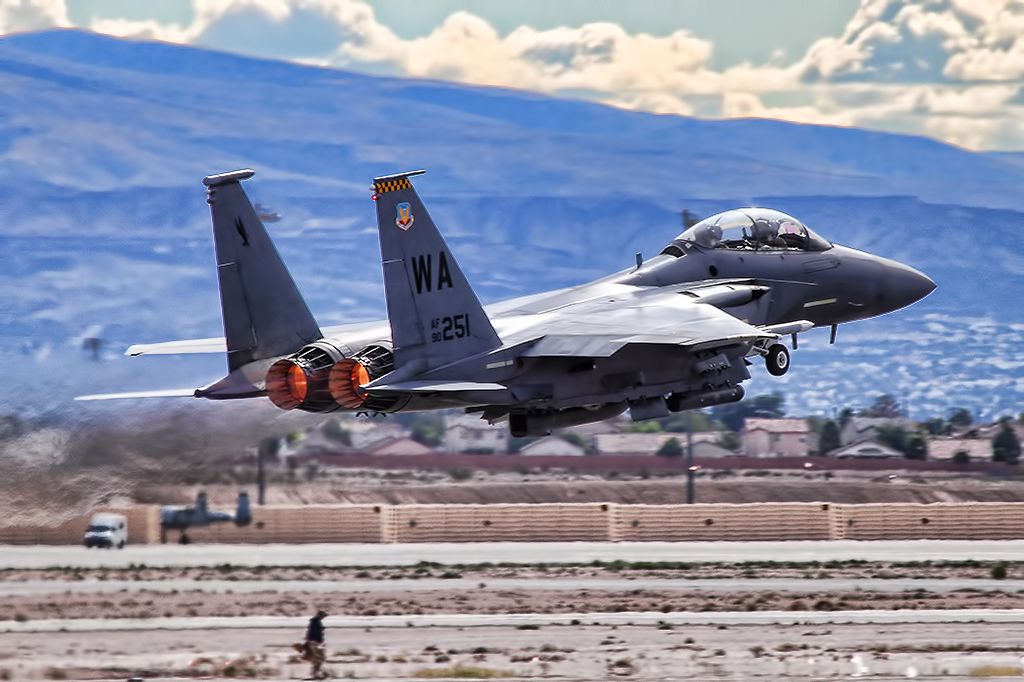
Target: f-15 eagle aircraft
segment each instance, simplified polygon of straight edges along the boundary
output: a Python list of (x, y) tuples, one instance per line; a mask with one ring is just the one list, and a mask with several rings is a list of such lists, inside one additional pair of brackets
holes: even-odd
[(828, 242), (793, 217), (764, 207), (731, 210), (694, 223), (649, 261), (586, 284), (482, 306), (411, 183), (418, 170), (373, 179), (388, 320), (321, 328), (310, 312), (240, 184), (255, 173), (249, 169), (205, 177), (213, 225), (225, 337), (131, 346), (127, 355), (227, 352), (228, 375), (199, 389), (83, 396), (90, 399), (186, 395), (216, 400), (263, 397), (284, 410), (390, 412), (460, 407), (492, 423), (507, 420), (513, 436), (542, 435), (556, 428), (603, 420), (628, 410), (635, 421), (740, 400), (752, 357), (762, 356), (771, 375), (787, 372), (791, 354), (781, 340), (815, 327), (830, 326), (834, 343), (837, 325), (897, 310), (923, 298), (935, 288), (933, 280), (907, 265)]

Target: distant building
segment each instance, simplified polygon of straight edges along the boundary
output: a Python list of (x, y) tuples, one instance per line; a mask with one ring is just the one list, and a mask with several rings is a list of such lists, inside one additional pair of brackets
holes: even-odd
[(916, 429), (916, 425), (906, 418), (872, 417), (863, 417), (855, 416), (850, 418), (840, 431), (840, 445), (848, 445), (877, 439), (878, 428), (882, 426), (893, 425), (899, 426), (909, 431)]
[(380, 441), (365, 449), (365, 453), (377, 456), (406, 456), (430, 454), (434, 452), (431, 448), (407, 437), (401, 437), (399, 438), (393, 438)]
[(864, 441), (843, 446), (825, 454), (830, 457), (842, 459), (851, 458), (880, 459), (881, 458), (904, 458), (903, 453), (885, 444), (872, 440)]
[(408, 437), (410, 434), (408, 430), (396, 421), (383, 418), (354, 418), (344, 420), (341, 424), (342, 428), (348, 431), (352, 448), (356, 450), (367, 451), (375, 444), (385, 440)]
[(351, 452), (353, 448), (327, 436), (320, 429), (312, 429), (280, 440), (280, 446), (276, 456), (277, 461), (283, 463), (287, 457), (295, 457), (306, 458), (314, 455)]
[[(709, 459), (729, 457), (735, 457), (736, 453), (717, 444), (716, 442), (705, 441), (693, 442), (693, 454), (696, 459)], [(679, 441), (682, 447), (685, 455), (686, 446), (685, 433)]]
[(491, 453), (496, 452), (503, 453), (508, 451), (508, 427), (503, 424), (490, 424), (476, 415), (461, 414), (445, 416), (445, 430), (442, 442), (442, 449), (447, 452), (457, 453), (462, 452), (468, 452)]
[[(977, 439), (984, 439), (989, 441), (1002, 430), (1003, 426), (999, 421), (995, 423), (973, 427), (968, 431), (975, 431)], [(1024, 424), (1019, 423), (1017, 420), (1013, 420), (1010, 425), (1016, 433), (1019, 441), (1024, 443)]]
[(588, 423), (560, 429), (562, 433), (574, 433), (579, 435), (587, 442), (593, 444), (595, 435), (615, 433), (621, 432), (623, 427), (630, 421), (622, 416), (600, 421)]
[(811, 434), (806, 419), (792, 419), (746, 418), (741, 435), (743, 455), (753, 457), (798, 457), (807, 456), (811, 449)]
[(548, 436), (532, 442), (522, 447), (519, 451), (519, 455), (532, 456), (548, 455), (571, 456), (581, 456), (587, 453), (577, 445), (556, 436)]
[(992, 461), (993, 452), (991, 440), (983, 439), (949, 438), (935, 438), (927, 440), (927, 447), (928, 459), (938, 461), (951, 460), (957, 452), (963, 451), (967, 453), (971, 461)]
[[(687, 437), (685, 433), (668, 432), (648, 433), (614, 433), (598, 434), (593, 437), (596, 451), (601, 454), (618, 455), (654, 455), (670, 439), (674, 438), (685, 447)], [(705, 442), (716, 443), (720, 436), (720, 432), (694, 432), (693, 437), (693, 443), (700, 443)]]

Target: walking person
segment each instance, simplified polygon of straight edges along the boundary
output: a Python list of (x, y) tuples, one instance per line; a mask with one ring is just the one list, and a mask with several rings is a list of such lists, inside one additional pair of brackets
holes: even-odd
[(329, 614), (321, 608), (309, 621), (306, 632), (304, 645), (305, 649), (305, 657), (311, 664), (310, 680), (325, 679), (327, 676), (323, 669), (326, 658), (326, 654), (323, 619)]

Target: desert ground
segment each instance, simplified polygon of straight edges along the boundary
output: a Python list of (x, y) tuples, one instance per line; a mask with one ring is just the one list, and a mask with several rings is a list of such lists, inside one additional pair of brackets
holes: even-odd
[(759, 561), (736, 563), (599, 561), (573, 564), (420, 563), (402, 566), (232, 566), (88, 568), (73, 565), (78, 548), (67, 548), (68, 564), (58, 568), (6, 568), (0, 572), (0, 678), (15, 679), (300, 679), (309, 671), (289, 646), (301, 638), (305, 621), (316, 607), (328, 609), (329, 668), (333, 677), (370, 680), (491, 678), (538, 680), (758, 680), (869, 677), (873, 679), (965, 679), (1024, 674), (1024, 563), (999, 561)]

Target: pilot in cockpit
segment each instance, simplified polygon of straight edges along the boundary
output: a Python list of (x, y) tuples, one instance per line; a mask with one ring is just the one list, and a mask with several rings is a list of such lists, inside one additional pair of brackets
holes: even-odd
[(772, 221), (762, 218), (754, 221), (752, 229), (752, 235), (755, 248), (772, 247), (784, 247), (787, 245), (779, 238), (779, 231), (775, 226)]
[(695, 230), (694, 236), (697, 243), (706, 248), (717, 248), (721, 243), (723, 231), (720, 226), (713, 224), (704, 224)]

